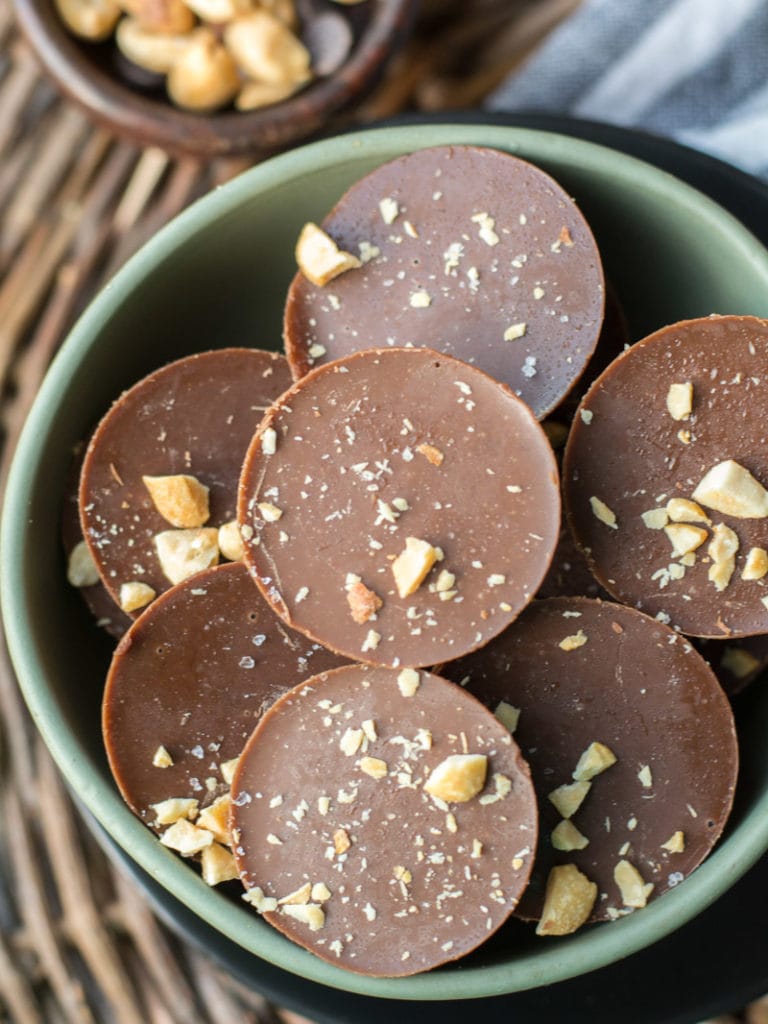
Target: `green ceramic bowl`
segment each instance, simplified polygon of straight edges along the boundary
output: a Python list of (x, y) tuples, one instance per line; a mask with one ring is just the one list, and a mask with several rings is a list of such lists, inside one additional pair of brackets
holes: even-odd
[(369, 979), (343, 971), (294, 946), (244, 906), (207, 887), (193, 870), (161, 845), (126, 808), (110, 778), (100, 736), (100, 695), (112, 648), (66, 583), (59, 533), (60, 507), (73, 444), (88, 432), (119, 392), (164, 362), (195, 351), (231, 345), (279, 348), (283, 299), (294, 269), (293, 244), (304, 221), (320, 219), (348, 185), (378, 164), (421, 146), (451, 143), (486, 145), (518, 153), (553, 174), (574, 196), (595, 229), (609, 276), (626, 308), (634, 338), (677, 319), (717, 312), (768, 315), (768, 253), (738, 222), (706, 198), (663, 172), (608, 149), (552, 134), (510, 128), (442, 125), (373, 130), (317, 143), (266, 162), (200, 201), (155, 237), (97, 297), (68, 338), (44, 382), (21, 438), (9, 482), (2, 526), (2, 600), (8, 642), (25, 696), (39, 729), (73, 790), (106, 831), (154, 878), (211, 925), (258, 956), (309, 979), (354, 992), (383, 997), (430, 1000), (494, 995), (552, 983), (600, 967), (649, 945), (693, 917), (728, 888), (768, 846), (768, 687), (744, 695), (740, 726), (743, 764), (735, 809), (724, 838), (710, 858), (683, 884), (638, 914), (558, 940), (538, 940), (526, 926), (511, 926), (461, 964), (403, 980)]

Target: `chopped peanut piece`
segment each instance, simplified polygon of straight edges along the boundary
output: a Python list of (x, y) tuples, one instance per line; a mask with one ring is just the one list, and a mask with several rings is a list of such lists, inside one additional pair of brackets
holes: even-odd
[(419, 674), (415, 669), (407, 668), (401, 671), (397, 678), (397, 684), (401, 694), (405, 697), (413, 697), (419, 688), (420, 682)]
[(419, 587), (431, 569), (437, 559), (437, 550), (426, 541), (408, 536), (406, 540), (406, 548), (392, 561), (392, 568), (399, 596), (403, 598), (413, 594)]
[(229, 814), (231, 803), (230, 793), (225, 793), (211, 804), (202, 809), (197, 819), (197, 824), (211, 832), (216, 840), (225, 845), (229, 845), (231, 839), (229, 829)]
[(330, 891), (324, 883), (320, 882), (313, 885), (311, 889), (311, 901), (317, 903), (322, 903), (327, 901), (332, 895)]
[(243, 894), (242, 899), (250, 904), (261, 914), (276, 911), (278, 906), (277, 901), (274, 897), (267, 897), (260, 887), (253, 887)]
[(680, 557), (698, 549), (708, 537), (708, 532), (704, 528), (682, 523), (674, 523), (663, 528), (672, 545), (673, 556)]
[(737, 679), (744, 679), (761, 668), (761, 661), (749, 652), (741, 648), (733, 646), (726, 646), (720, 660), (720, 668), (726, 670)]
[(688, 499), (680, 498), (672, 498), (667, 502), (666, 510), (670, 520), (673, 522), (686, 522), (690, 523), (701, 522), (707, 524), (711, 522), (709, 518), (701, 507), (695, 502)]
[(726, 460), (716, 465), (705, 474), (693, 493), (694, 500), (709, 508), (736, 518), (765, 518), (768, 514), (768, 492), (752, 475), (748, 470), (733, 460)]
[(382, 219), (386, 225), (391, 225), (396, 219), (399, 214), (399, 204), (393, 197), (386, 197), (379, 201), (379, 208)]
[(311, 222), (304, 225), (296, 246), (295, 255), (300, 270), (309, 281), (317, 286), (322, 287), (334, 278), (347, 271), (358, 268), (362, 265), (359, 259), (353, 255), (340, 249), (334, 241), (320, 228)]
[(347, 756), (352, 756), (357, 752), (361, 745), (364, 737), (363, 729), (354, 729), (348, 728), (342, 736), (339, 745), (339, 749)]
[(597, 885), (589, 880), (575, 865), (569, 864), (551, 868), (547, 881), (544, 904), (540, 921), (536, 929), (536, 935), (565, 935), (573, 933), (588, 920), (597, 897)]
[(282, 906), (289, 905), (304, 905), (310, 903), (312, 886), (308, 881), (298, 889), (282, 898), (278, 899), (278, 905)]
[(339, 828), (333, 833), (333, 840), (334, 850), (337, 855), (341, 855), (350, 849), (352, 844), (351, 840), (345, 829)]
[(693, 406), (693, 386), (691, 382), (685, 383), (673, 383), (670, 387), (666, 399), (666, 403), (668, 411), (672, 418), (677, 421), (685, 420), (690, 416)]
[(642, 513), (641, 517), (645, 526), (649, 529), (659, 530), (665, 528), (669, 520), (668, 511), (664, 508), (655, 508)]
[(276, 453), (277, 447), (277, 434), (274, 428), (268, 427), (263, 432), (261, 436), (261, 449), (264, 455), (272, 455)]
[(154, 753), (152, 762), (153, 766), (160, 768), (172, 767), (174, 763), (172, 758), (165, 746), (160, 745)]
[(584, 634), (583, 630), (579, 629), (576, 634), (565, 637), (558, 645), (563, 650), (567, 652), (578, 649), (583, 646), (588, 642), (588, 638), (586, 634)]
[(589, 844), (589, 840), (581, 833), (571, 821), (567, 819), (563, 819), (555, 828), (551, 834), (551, 839), (552, 845), (556, 850), (567, 852), (584, 849)]
[(653, 784), (652, 773), (651, 769), (649, 765), (645, 765), (638, 771), (638, 778), (644, 788), (651, 788)]
[(217, 536), (218, 546), (222, 556), (229, 561), (236, 562), (242, 561), (244, 557), (244, 546), (242, 537), (236, 520), (232, 520), (219, 527)]
[(172, 824), (182, 819), (193, 819), (197, 817), (199, 804), (198, 800), (193, 798), (182, 798), (170, 798), (159, 803), (150, 805), (150, 810), (154, 811), (155, 817), (153, 824), (158, 825)]
[(616, 514), (600, 499), (593, 495), (589, 500), (592, 511), (595, 517), (603, 523), (613, 529), (618, 529)]
[(139, 581), (131, 581), (121, 585), (119, 595), (119, 603), (121, 608), (124, 612), (129, 613), (143, 607), (150, 603), (156, 596), (155, 590), (147, 584)]
[(203, 880), (210, 886), (214, 886), (226, 881), (238, 878), (238, 871), (234, 857), (230, 851), (218, 843), (214, 842), (203, 848), (201, 855), (201, 867)]
[(434, 768), (424, 786), (424, 790), (432, 796), (447, 802), (466, 802), (479, 794), (485, 784), (487, 769), (487, 756), (482, 754), (451, 754)]
[(221, 763), (219, 767), (223, 781), (228, 785), (231, 785), (234, 777), (235, 770), (238, 764), (239, 758), (235, 758)]
[(739, 547), (739, 541), (735, 532), (721, 523), (714, 526), (712, 539), (706, 550), (713, 563), (708, 570), (708, 579), (714, 583), (717, 591), (721, 592), (727, 587), (735, 569), (735, 557)]
[(79, 588), (92, 586), (98, 583), (100, 578), (98, 570), (85, 540), (80, 540), (69, 554), (67, 569), (67, 579), (71, 585)]
[(218, 532), (215, 528), (201, 528), (165, 531), (156, 535), (154, 540), (159, 562), (163, 572), (170, 582), (174, 584), (182, 582), (197, 572), (217, 564), (219, 559)]
[(513, 341), (525, 336), (527, 329), (527, 324), (523, 322), (513, 324), (506, 328), (503, 334), (503, 339), (506, 341)]
[(282, 510), (273, 504), (268, 502), (259, 502), (257, 507), (262, 518), (265, 522), (273, 523), (279, 521), (283, 514)]
[(578, 810), (589, 791), (592, 784), (588, 781), (576, 781), (569, 784), (564, 784), (549, 793), (548, 797), (563, 818), (569, 818)]
[(614, 753), (604, 744), (597, 742), (592, 742), (586, 750), (581, 754), (575, 770), (572, 774), (572, 778), (577, 781), (586, 781), (591, 779), (616, 763), (617, 759)]
[(685, 838), (683, 830), (677, 830), (665, 843), (661, 844), (661, 847), (671, 853), (679, 853), (684, 852), (685, 846)]
[(521, 711), (517, 708), (505, 701), (500, 701), (494, 712), (495, 717), (506, 727), (511, 734), (514, 734), (517, 727)]
[(768, 553), (765, 549), (758, 547), (752, 547), (748, 553), (744, 567), (741, 574), (741, 578), (745, 580), (758, 580), (763, 578), (768, 572)]
[(382, 759), (366, 756), (361, 759), (360, 764), (361, 770), (366, 774), (375, 779), (380, 779), (386, 777), (388, 770), (387, 763)]
[(621, 860), (614, 869), (614, 880), (619, 888), (624, 906), (640, 909), (646, 906), (648, 897), (654, 888), (653, 884), (646, 884), (639, 872), (629, 861)]
[(309, 930), (314, 932), (323, 929), (325, 922), (325, 914), (322, 907), (316, 904), (309, 903), (304, 905), (294, 905), (288, 904), (282, 907), (282, 912), (286, 915), (309, 926)]
[(406, 885), (412, 883), (412, 874), (408, 869), (399, 865), (394, 867), (393, 874), (396, 879), (405, 883)]
[(367, 587), (361, 582), (357, 580), (347, 591), (347, 599), (353, 620), (358, 624), (362, 624), (375, 617), (377, 610), (382, 607), (383, 601), (375, 592)]
[(429, 463), (435, 466), (440, 466), (444, 460), (444, 454), (437, 448), (431, 444), (423, 443), (417, 446), (416, 451), (425, 457)]
[(201, 483), (196, 477), (185, 474), (164, 476), (143, 476), (142, 480), (150, 495), (156, 509), (172, 526), (180, 528), (192, 528), (201, 526), (209, 519), (209, 488)]
[(162, 844), (184, 856), (192, 856), (200, 852), (206, 847), (213, 843), (213, 835), (208, 831), (198, 827), (187, 820), (183, 818), (170, 825), (160, 838)]

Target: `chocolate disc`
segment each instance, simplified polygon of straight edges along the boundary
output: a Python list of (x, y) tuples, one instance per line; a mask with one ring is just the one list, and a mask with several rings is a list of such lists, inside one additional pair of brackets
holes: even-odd
[[(175, 527), (157, 510), (143, 477), (193, 476), (209, 491), (209, 514), (203, 528), (216, 528), (235, 518), (237, 482), (245, 452), (264, 410), (291, 383), (287, 363), (279, 354), (246, 349), (225, 349), (189, 356), (155, 371), (122, 395), (101, 421), (88, 446), (81, 476), (80, 503), (82, 530), (105, 585), (118, 605), (123, 584), (145, 584), (157, 595), (172, 585), (159, 560), (154, 537)], [(144, 605), (130, 611), (134, 618)]]
[(546, 437), (526, 405), (487, 375), (452, 358), (422, 348), (366, 351), (314, 371), (291, 389), (269, 410), (247, 454), (241, 481), (238, 516), (245, 542), (245, 558), (264, 594), (284, 620), (317, 641), (356, 660), (392, 666), (436, 664), (480, 646), (506, 626), (533, 596), (550, 562), (560, 525), (556, 464)]
[(323, 228), (340, 248), (364, 259), (362, 267), (343, 273), (321, 289), (299, 273), (289, 289), (284, 324), (286, 351), (296, 378), (313, 366), (370, 347), (423, 345), (447, 353), (475, 365), (511, 387), (541, 417), (557, 405), (578, 378), (595, 347), (603, 315), (603, 276), (598, 249), (585, 219), (565, 191), (543, 171), (502, 151), (464, 146), (422, 149), (383, 165), (352, 186), (323, 222)]
[[(241, 563), (214, 567), (164, 593), (131, 627), (115, 651), (106, 684), (103, 707), (103, 731), (111, 768), (126, 803), (150, 826), (156, 817), (149, 806), (172, 798), (197, 799), (201, 807), (221, 794), (224, 783), (221, 766), (238, 757), (257, 720), (276, 698), (312, 674), (339, 666), (340, 659), (285, 627), (267, 607)], [(172, 763), (163, 765), (154, 764), (163, 748)]]
[(565, 454), (563, 480), (568, 521), (598, 580), (612, 595), (672, 624), (685, 633), (706, 637), (742, 636), (768, 631), (768, 491), (768, 438), (768, 322), (751, 317), (727, 316), (687, 321), (666, 327), (633, 346), (601, 375), (586, 395), (575, 419)]
[[(539, 803), (540, 837), (531, 884), (519, 906), (520, 917), (539, 918), (547, 876), (554, 865), (573, 864), (599, 887), (591, 920), (605, 920), (628, 912), (613, 874), (618, 862), (627, 860), (653, 889), (646, 898), (654, 899), (679, 883), (703, 860), (721, 834), (733, 801), (738, 759), (734, 722), (730, 707), (712, 671), (686, 640), (664, 625), (635, 610), (611, 603), (579, 598), (555, 598), (534, 602), (508, 630), (479, 652), (443, 668), (446, 675), (461, 682), (493, 710), (502, 702), (520, 711), (514, 736), (530, 765)], [(563, 785), (571, 785), (581, 756), (594, 742), (606, 746), (617, 760), (590, 780), (589, 792), (568, 820), (589, 843), (583, 849), (559, 850), (553, 847), (553, 831), (563, 819), (549, 795)]]
[(472, 696), (437, 676), (409, 669), (401, 671), (351, 666), (315, 677), (280, 699), (265, 715), (244, 750), (232, 787), (234, 855), (251, 900), (280, 931), (326, 960), (356, 972), (377, 976), (407, 976), (464, 956), (491, 935), (510, 915), (527, 884), (537, 832), (535, 796), (527, 767), (507, 730)]

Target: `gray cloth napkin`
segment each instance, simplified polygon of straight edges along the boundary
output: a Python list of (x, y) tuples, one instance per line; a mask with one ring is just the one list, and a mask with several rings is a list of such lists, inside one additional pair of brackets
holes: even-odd
[(639, 128), (671, 137), (768, 179), (768, 0), (589, 0), (555, 30), (534, 57), (491, 96), (487, 106), (493, 110), (556, 113)]

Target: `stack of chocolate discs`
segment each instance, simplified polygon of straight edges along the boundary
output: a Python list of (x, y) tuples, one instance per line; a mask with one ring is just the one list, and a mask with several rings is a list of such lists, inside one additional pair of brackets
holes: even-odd
[[(693, 645), (768, 633), (766, 445), (759, 433), (768, 358), (768, 324), (750, 317), (715, 317), (665, 328), (632, 347), (614, 297), (604, 327), (605, 287), (598, 248), (580, 211), (557, 183), (536, 167), (505, 153), (468, 146), (418, 150), (381, 167), (350, 188), (322, 225), (306, 224), (295, 247), (299, 269), (287, 295), (284, 324), (286, 357), (245, 348), (203, 352), (164, 367), (120, 396), (88, 443), (63, 521), (70, 579), (118, 641), (105, 687), (103, 733), (114, 777), (127, 803), (168, 848), (198, 864), (205, 880), (239, 896), (289, 938), (345, 969), (387, 978), (425, 971), (470, 953), (515, 914), (547, 937), (635, 912), (684, 880), (718, 841), (733, 802), (738, 756), (731, 706), (713, 670)], [(743, 642), (726, 660), (735, 665), (763, 657)], [(563, 515), (557, 458), (564, 436)]]

